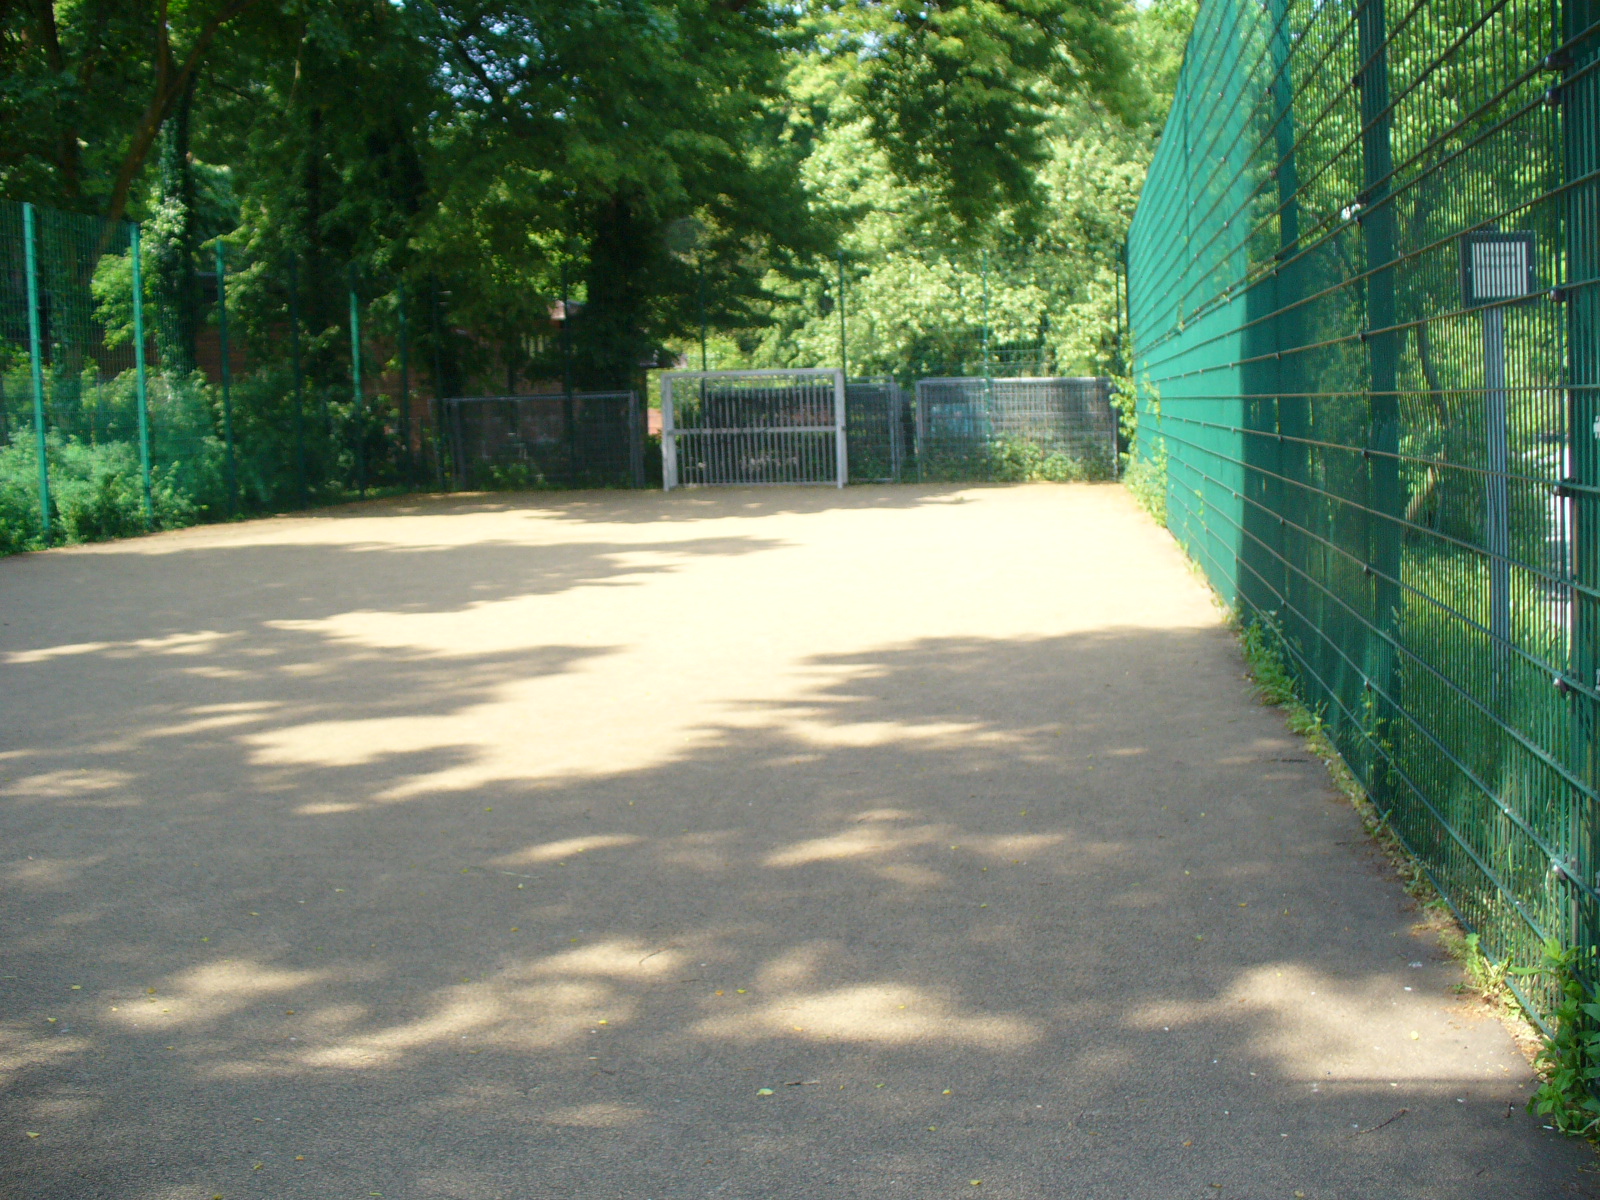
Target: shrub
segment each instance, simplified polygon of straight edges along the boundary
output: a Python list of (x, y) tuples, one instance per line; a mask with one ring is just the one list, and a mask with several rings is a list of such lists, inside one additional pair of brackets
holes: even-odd
[[(195, 523), (202, 513), (183, 486), (181, 464), (153, 470), (151, 484), (153, 522), (145, 514), (140, 464), (136, 447), (129, 442), (89, 443), (53, 432), (47, 435), (51, 499), (51, 541), (56, 542), (87, 542), (139, 534), (151, 528), (171, 528)], [(44, 544), (38, 497), (38, 454), (31, 431), (23, 430), (0, 449), (0, 554), (41, 548)]]

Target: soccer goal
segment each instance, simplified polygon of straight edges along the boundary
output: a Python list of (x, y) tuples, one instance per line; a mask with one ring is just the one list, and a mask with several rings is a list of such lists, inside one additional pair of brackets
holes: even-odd
[(836, 369), (669, 372), (662, 381), (662, 444), (664, 489), (700, 485), (826, 484), (841, 487), (848, 481), (844, 375)]

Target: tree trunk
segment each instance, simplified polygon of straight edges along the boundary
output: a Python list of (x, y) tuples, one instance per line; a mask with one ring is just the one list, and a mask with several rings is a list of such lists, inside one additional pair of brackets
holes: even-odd
[(665, 254), (664, 242), (656, 223), (641, 218), (628, 196), (614, 195), (594, 213), (594, 228), (586, 276), (587, 294), (580, 318), (573, 323), (576, 383), (580, 390), (637, 390), (642, 386), (643, 365), (654, 357), (655, 347), (648, 333), (650, 280)]

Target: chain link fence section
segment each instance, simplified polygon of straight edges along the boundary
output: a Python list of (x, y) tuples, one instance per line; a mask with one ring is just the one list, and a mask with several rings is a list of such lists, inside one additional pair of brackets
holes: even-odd
[(919, 380), (916, 386), (916, 430), (915, 453), (919, 479), (930, 481), (1106, 480), (1115, 477), (1118, 463), (1118, 420), (1111, 402), (1112, 382), (1105, 377), (994, 378), (971, 376)]
[(662, 440), (664, 489), (700, 485), (847, 484), (849, 476), (844, 375), (837, 369), (780, 369), (743, 371), (671, 372), (662, 377)]
[(462, 490), (568, 488), (644, 487), (643, 432), (638, 394), (627, 391), (501, 396), (452, 397), (441, 400), (455, 486)]
[(915, 417), (911, 393), (890, 378), (847, 379), (846, 386), (846, 432), (850, 481), (856, 483), (899, 483), (914, 475)]
[[(1600, 359), (1600, 3), (1595, 0), (1450, 0), (1413, 6), (1325, 5), (1312, 0), (1223, 0), (1202, 7), (1128, 243), (1140, 485), (1223, 597), (1268, 633), (1372, 800), (1492, 958), (1536, 968), (1547, 938), (1578, 949), (1578, 971), (1594, 986), (1600, 921)], [(1550, 977), (1512, 978), (1538, 1012), (1558, 997)]]

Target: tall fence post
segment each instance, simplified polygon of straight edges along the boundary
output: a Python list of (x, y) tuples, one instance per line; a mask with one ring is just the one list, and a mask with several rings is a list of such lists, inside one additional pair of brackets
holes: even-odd
[[(699, 330), (700, 370), (703, 373), (707, 371), (707, 326), (705, 302), (705, 274), (703, 258), (703, 252), (696, 254), (697, 286), (697, 299)], [(565, 298), (565, 282), (562, 290)]]
[(136, 370), (136, 396), (143, 507), (147, 527), (154, 527), (154, 513), (151, 471), (151, 454), (143, 308), (143, 295), (140, 227), (136, 222), (130, 225), (130, 252), (131, 258), (133, 335)]
[(360, 318), (356, 267), (352, 264), (348, 270), (349, 315), (351, 351), (355, 464), (358, 495), (364, 497), (366, 485), (366, 461), (365, 414), (362, 375), (362, 355)]
[(304, 379), (301, 352), (301, 327), (299, 306), (298, 254), (291, 251), (288, 263), (288, 313), (294, 404), (294, 427), (297, 493), (300, 506), (305, 508), (309, 503), (306, 452), (304, 403)]
[(987, 249), (981, 251), (982, 307), (981, 320), (982, 318), (981, 336), (983, 375), (987, 381), (991, 375), (989, 308), (990, 301), (989, 288), (989, 255)]
[[(569, 481), (575, 478), (577, 473), (575, 431), (575, 407), (573, 391), (572, 362), (570, 329), (572, 312), (569, 291), (569, 268), (568, 255), (563, 253), (561, 270), (562, 316), (563, 393), (562, 410), (563, 435), (566, 452)], [(704, 316), (702, 291), (701, 328), (702, 358), (704, 354)]]
[(39, 499), (43, 542), (48, 545), (51, 539), (51, 511), (42, 356), (42, 341), (37, 262), (36, 211), (33, 204), (24, 202), (23, 213), (26, 288), (36, 449), (38, 458)]
[(1114, 300), (1117, 312), (1115, 373), (1124, 376), (1131, 374), (1131, 359), (1128, 352), (1127, 343), (1131, 318), (1127, 307), (1127, 243), (1125, 239), (1117, 245), (1117, 260), (1113, 267), (1114, 281)]
[(836, 475), (836, 487), (842, 488), (848, 483), (848, 445), (846, 425), (846, 373), (841, 369), (834, 380), (835, 471)]
[(849, 377), (846, 306), (846, 285), (843, 249), (837, 253), (840, 365), (847, 381)]
[(986, 248), (981, 252), (982, 280), (982, 345), (984, 392), (984, 437), (986, 441), (993, 437), (995, 408), (990, 342), (989, 252)]
[[(443, 373), (442, 336), (439, 295), (436, 276), (429, 274), (430, 311), (429, 315), (432, 338), (434, 436), (437, 481), (441, 492), (447, 490), (445, 459), (446, 439), (442, 386)], [(565, 313), (563, 313), (563, 336), (565, 336)]]
[[(408, 332), (405, 285), (403, 279), (397, 282), (397, 295), (400, 409), (411, 482), (415, 485), (420, 474), (419, 465), (419, 450), (414, 450), (410, 388)], [(420, 447), (420, 440), (415, 444)]]
[(220, 384), (230, 508), (232, 515), (239, 513), (239, 481), (232, 415), (230, 348), (226, 290), (226, 263), (224, 242), (219, 238), (215, 244), (215, 266), (220, 356)]
[(1305, 608), (1305, 593), (1298, 565), (1303, 557), (1305, 513), (1303, 486), (1307, 478), (1306, 443), (1310, 427), (1309, 400), (1300, 394), (1297, 353), (1302, 343), (1297, 264), (1283, 262), (1299, 253), (1297, 161), (1293, 81), (1291, 75), (1294, 42), (1289, 27), (1289, 0), (1272, 0), (1269, 10), (1273, 100), (1279, 235), (1271, 283), (1275, 453), (1270, 457), (1277, 469), (1277, 478), (1269, 482), (1267, 491), (1277, 523), (1273, 543), (1278, 559), (1276, 575), (1281, 599), (1277, 620), (1278, 634), (1303, 646), (1306, 637), (1298, 625)]

